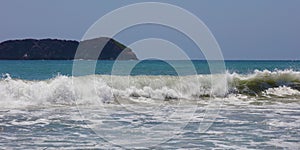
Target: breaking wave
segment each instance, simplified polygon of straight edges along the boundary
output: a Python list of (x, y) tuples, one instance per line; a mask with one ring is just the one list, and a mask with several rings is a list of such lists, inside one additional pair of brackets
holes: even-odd
[[(0, 80), (0, 107), (19, 107), (34, 106), (45, 107), (51, 105), (88, 105), (106, 102), (111, 102), (118, 98), (126, 99), (159, 100), (174, 100), (178, 99), (197, 100), (207, 99), (210, 97), (228, 97), (234, 95), (242, 95), (253, 98), (266, 98), (279, 97), (283, 98), (300, 97), (300, 72), (290, 70), (260, 71), (256, 70), (252, 73), (248, 74), (226, 73), (226, 87), (214, 88), (219, 86), (211, 85), (211, 81), (220, 79), (220, 75), (207, 75), (175, 76), (121, 76), (95, 75), (76, 77), (69, 77), (60, 75), (52, 79), (35, 81), (17, 79), (13, 79), (6, 73)], [(217, 93), (222, 93), (221, 89), (226, 90), (225, 96)]]

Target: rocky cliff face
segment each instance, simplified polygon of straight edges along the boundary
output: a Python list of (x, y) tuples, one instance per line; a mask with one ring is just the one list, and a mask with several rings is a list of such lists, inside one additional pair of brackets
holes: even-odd
[[(101, 37), (102, 38), (98, 38), (80, 42), (76, 41), (67, 40), (49, 39), (35, 40), (37, 39), (12, 40), (7, 41), (0, 43), (0, 59), (5, 60), (70, 60), (74, 59), (77, 48), (80, 49), (80, 53), (76, 54), (76, 59), (88, 59), (111, 60), (117, 60), (115, 59), (124, 60), (137, 60), (136, 56), (131, 49), (116, 41), (114, 39)], [(102, 52), (96, 56), (94, 54), (99, 52), (102, 48)]]

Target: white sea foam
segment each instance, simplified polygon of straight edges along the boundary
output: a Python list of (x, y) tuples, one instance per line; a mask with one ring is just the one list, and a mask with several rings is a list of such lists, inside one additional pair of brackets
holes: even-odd
[[(120, 76), (98, 75), (93, 75), (77, 77), (71, 77), (60, 75), (54, 78), (46, 80), (34, 81), (16, 79), (12, 79), (7, 73), (0, 81), (0, 107), (24, 107), (31, 106), (46, 107), (49, 105), (87, 105), (113, 101), (117, 98), (143, 100), (147, 99), (156, 100), (170, 100), (174, 99), (199, 100), (206, 99), (209, 97), (223, 97), (241, 99), (247, 99), (254, 96), (251, 93), (255, 93), (255, 97), (260, 96), (278, 96), (282, 97), (300, 95), (299, 89), (300, 77), (300, 72), (289, 70), (279, 70), (271, 72), (267, 70), (261, 71), (256, 70), (253, 74), (244, 75), (235, 73), (227, 73), (226, 75), (228, 84), (224, 87), (214, 86), (211, 85), (211, 81), (221, 80), (222, 75), (209, 75), (173, 76)], [(222, 90), (226, 90), (226, 95), (222, 94)]]
[(290, 88), (292, 87), (281, 86), (280, 87), (274, 88), (270, 88), (263, 92), (263, 94), (264, 94), (268, 96), (272, 95), (280, 97), (293, 96), (298, 96), (300, 95), (300, 91)]

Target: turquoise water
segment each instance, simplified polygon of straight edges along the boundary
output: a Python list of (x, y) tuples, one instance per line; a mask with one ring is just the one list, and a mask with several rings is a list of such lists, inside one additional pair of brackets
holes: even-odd
[[(0, 72), (3, 76), (0, 80), (0, 149), (123, 149), (127, 148), (188, 149), (299, 149), (300, 134), (300, 61), (226, 61), (226, 71), (219, 74), (210, 75), (210, 71), (206, 61), (191, 61), (197, 72), (194, 72), (188, 61), (169, 61), (172, 65), (162, 61), (152, 60), (139, 62), (133, 61), (124, 61), (118, 62), (119, 68), (113, 68), (115, 61), (97, 61), (96, 75), (82, 72), (82, 76), (72, 76), (73, 61), (2, 61), (0, 63)], [(85, 70), (94, 61), (81, 61)], [(130, 66), (137, 63), (130, 72), (126, 72)]]
[[(0, 73), (3, 74), (9, 73), (11, 77), (16, 78), (31, 80), (42, 80), (52, 78), (58, 75), (58, 74), (63, 75), (72, 76), (72, 71), (73, 61), (60, 61), (62, 60), (54, 61), (56, 60), (49, 61), (45, 60), (23, 61), (18, 60), (18, 61), (9, 60), (9, 61), (0, 60)], [(296, 71), (300, 71), (300, 61), (240, 61), (225, 61), (226, 69), (231, 73), (235, 72), (242, 74), (248, 74), (253, 73), (254, 70), (265, 70), (274, 71), (275, 69), (279, 70), (283, 70), (290, 69)], [(167, 63), (162, 61), (152, 60), (142, 61), (138, 63), (131, 73), (131, 75), (177, 75), (177, 74), (173, 67)], [(95, 71), (96, 74), (109, 75), (115, 62), (113, 61), (97, 61), (97, 67)], [(202, 60), (195, 60), (191, 62), (195, 65), (196, 70), (198, 74), (208, 74), (210, 73), (208, 65), (206, 61)], [(175, 63), (178, 67), (184, 68), (190, 61), (169, 61)], [(125, 66), (129, 64), (136, 63), (133, 61), (121, 61)], [(194, 75), (195, 73), (189, 72), (190, 68), (186, 68), (185, 74), (190, 76), (190, 74)], [(91, 61), (87, 61), (87, 64), (91, 63)]]

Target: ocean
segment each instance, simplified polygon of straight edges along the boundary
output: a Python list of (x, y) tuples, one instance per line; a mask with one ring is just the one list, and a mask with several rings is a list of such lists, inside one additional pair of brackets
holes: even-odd
[[(0, 60), (0, 116), (0, 149), (123, 149), (127, 148), (186, 149), (300, 149), (300, 61), (272, 61), (268, 60), (260, 61), (241, 61), (237, 60), (225, 61), (226, 71), (219, 74), (211, 74), (207, 61), (202, 60), (188, 61), (169, 61), (172, 65), (159, 60), (135, 61), (89, 61), (79, 60), (73, 61), (59, 60), (28, 60), (24, 61), (16, 60)], [(92, 63), (97, 63), (93, 73), (85, 72), (73, 74), (73, 63), (79, 61), (83, 63), (83, 70)], [(190, 64), (194, 65), (194, 69), (189, 68)], [(120, 67), (114, 68), (115, 63)], [(129, 70), (131, 65), (136, 65)]]

